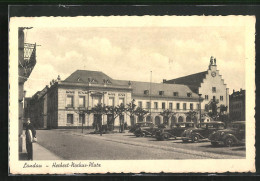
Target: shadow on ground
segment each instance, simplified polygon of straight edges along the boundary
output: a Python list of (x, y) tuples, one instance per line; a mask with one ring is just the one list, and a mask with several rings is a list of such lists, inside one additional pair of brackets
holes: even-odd
[(19, 160), (28, 160), (27, 153), (19, 153)]

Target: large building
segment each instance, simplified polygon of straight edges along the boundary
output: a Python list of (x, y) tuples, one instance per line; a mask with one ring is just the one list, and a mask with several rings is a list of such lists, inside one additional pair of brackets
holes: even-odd
[(245, 90), (240, 89), (240, 91), (237, 91), (233, 90), (233, 93), (229, 96), (230, 102), (230, 119), (233, 121), (245, 121)]
[[(133, 99), (138, 107), (142, 108), (148, 112), (143, 119), (135, 115), (130, 116), (127, 112), (119, 118), (115, 118), (113, 125), (119, 127), (119, 119), (124, 121), (129, 125), (133, 125), (137, 122), (143, 121), (152, 122), (157, 125), (163, 123), (167, 119), (167, 123), (170, 125), (177, 122), (188, 122), (192, 121), (198, 123), (200, 116), (200, 104), (203, 105), (201, 113), (205, 113), (204, 109), (213, 99), (226, 106), (229, 101), (228, 90), (217, 68), (216, 64), (211, 57), (211, 62), (207, 71), (171, 80), (165, 80), (161, 83), (144, 82), (124, 80), (115, 80), (102, 72), (85, 70), (77, 70), (64, 80), (58, 80), (48, 88), (47, 92), (36, 94), (46, 95), (47, 103), (47, 128), (67, 128), (81, 126), (82, 124), (87, 127), (92, 127), (92, 125), (97, 119), (98, 115), (92, 114), (82, 114), (81, 110), (91, 109), (96, 105), (101, 103), (104, 105), (115, 106), (123, 104), (127, 106)], [(108, 120), (112, 119), (112, 115), (102, 115), (102, 124), (107, 124)], [(169, 120), (164, 116), (161, 114), (166, 109), (175, 114), (170, 114)], [(196, 112), (196, 117), (190, 117), (188, 112)]]
[(210, 64), (207, 71), (201, 72), (194, 74), (174, 79), (170, 80), (165, 80), (162, 82), (169, 84), (181, 84), (186, 85), (194, 92), (200, 95), (204, 99), (201, 105), (202, 106), (202, 110), (209, 110), (208, 105), (209, 107), (210, 102), (215, 101), (220, 105), (223, 105), (227, 107), (227, 114), (229, 111), (229, 89), (226, 84), (225, 84), (221, 74), (220, 74), (219, 70), (217, 70), (216, 58), (211, 57), (210, 60)]

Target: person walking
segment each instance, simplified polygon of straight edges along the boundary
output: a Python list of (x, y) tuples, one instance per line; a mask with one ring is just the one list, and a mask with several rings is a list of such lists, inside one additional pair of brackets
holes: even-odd
[(26, 148), (27, 152), (28, 160), (33, 160), (33, 144), (32, 144), (36, 139), (36, 132), (33, 126), (30, 121), (30, 119), (27, 120), (26, 129)]

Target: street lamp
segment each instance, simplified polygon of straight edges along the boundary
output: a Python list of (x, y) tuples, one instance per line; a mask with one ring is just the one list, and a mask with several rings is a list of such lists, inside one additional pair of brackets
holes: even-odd
[(201, 123), (201, 98), (202, 94), (198, 94), (199, 96), (199, 108), (200, 114), (199, 123)]

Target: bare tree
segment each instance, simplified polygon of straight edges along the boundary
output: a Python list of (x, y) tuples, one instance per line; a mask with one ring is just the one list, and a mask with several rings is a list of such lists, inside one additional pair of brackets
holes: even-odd
[(160, 112), (160, 115), (163, 116), (164, 120), (163, 118), (163, 124), (168, 125), (169, 124), (169, 120), (171, 116), (176, 114), (176, 113), (169, 109), (167, 109), (162, 112)]

